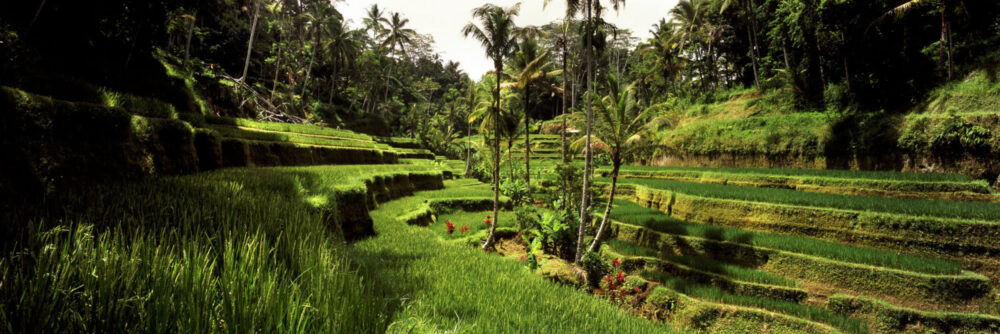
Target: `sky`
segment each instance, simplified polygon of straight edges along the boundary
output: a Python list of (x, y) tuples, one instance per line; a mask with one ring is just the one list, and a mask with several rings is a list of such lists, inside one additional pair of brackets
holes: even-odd
[[(470, 78), (477, 80), (492, 67), (479, 43), (470, 38), (465, 38), (461, 33), (461, 29), (472, 20), (471, 13), (473, 8), (480, 6), (488, 1), (464, 0), (348, 0), (334, 3), (339, 11), (349, 20), (352, 27), (360, 28), (367, 9), (373, 4), (377, 4), (382, 11), (397, 12), (411, 21), (406, 25), (421, 34), (428, 34), (434, 37), (435, 43), (434, 47), (443, 59), (459, 62), (462, 70), (469, 74)], [(678, 0), (628, 0), (623, 10), (616, 14), (613, 10), (608, 10), (605, 15), (606, 20), (615, 24), (619, 27), (632, 30), (634, 36), (644, 40), (650, 37), (652, 25), (668, 15), (668, 11), (675, 6)], [(516, 25), (541, 25), (561, 20), (565, 12), (565, 0), (553, 0), (543, 9), (543, 0), (521, 0), (522, 4), (520, 16), (515, 19)], [(515, 4), (518, 0), (493, 0), (492, 3), (506, 7)]]

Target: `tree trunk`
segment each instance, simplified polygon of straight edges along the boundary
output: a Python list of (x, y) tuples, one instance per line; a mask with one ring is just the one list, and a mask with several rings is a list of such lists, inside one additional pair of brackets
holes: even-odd
[(46, 0), (42, 0), (32, 19), (29, 24), (29, 29), (34, 25), (43, 9), (46, 3)]
[(274, 77), (272, 83), (272, 87), (270, 95), (270, 99), (274, 100), (274, 96), (276, 91), (278, 79), (280, 74), (281, 56), (283, 51), (280, 44), (278, 48), (278, 53), (276, 59), (275, 68), (275, 72)]
[(584, 179), (583, 177), (579, 227), (577, 247), (575, 262), (578, 263), (582, 260), (584, 248), (584, 240), (586, 228), (586, 224), (589, 220), (589, 185), (590, 171), (592, 162), (591, 135), (593, 115), (591, 105), (593, 88), (592, 45), (592, 29), (593, 22), (591, 22), (592, 12), (591, 0), (586, 1), (587, 6), (586, 25), (587, 23), (585, 42), (586, 52), (585, 50), (587, 73), (587, 88), (585, 96), (586, 119), (585, 160)]
[(503, 64), (496, 60), (495, 65), (497, 80), (495, 91), (493, 92), (495, 109), (494, 126), (495, 130), (494, 137), (494, 155), (493, 186), (494, 195), (493, 208), (493, 221), (490, 226), (490, 230), (486, 240), (481, 248), (487, 250), (493, 247), (495, 236), (496, 227), (499, 223), (499, 167), (500, 154), (499, 141), (500, 122), (499, 117), (500, 111), (500, 86), (501, 84), (500, 75), (503, 69)]
[(190, 51), (191, 43), (193, 35), (193, 29), (194, 31), (197, 15), (197, 9), (193, 12), (189, 29), (186, 40), (183, 67), (187, 70), (190, 60)]
[[(560, 133), (561, 133), (561, 160), (564, 165), (568, 163), (567, 156), (567, 82), (568, 74), (567, 70), (568, 58), (568, 39), (566, 29), (563, 29), (563, 39), (562, 44), (563, 60), (562, 67), (563, 71), (562, 80), (562, 125)], [(568, 213), (567, 183), (565, 177), (562, 177), (562, 183), (561, 204)]]
[(310, 54), (310, 58), (308, 63), (305, 77), (302, 84), (302, 88), (301, 95), (304, 96), (306, 95), (308, 89), (308, 85), (311, 77), (311, 70), (312, 70), (316, 54), (320, 40), (318, 32), (314, 32), (315, 39), (313, 49)]
[(525, 178), (527, 190), (527, 200), (532, 204), (532, 193), (530, 179), (530, 153), (531, 149), (530, 144), (530, 125), (529, 127), (530, 119), (529, 110), (530, 90), (527, 84), (524, 91), (525, 97), (524, 110), (525, 114), (524, 118), (525, 128), (525, 163), (526, 171)]
[(263, 0), (256, 0), (255, 11), (252, 23), (245, 60), (243, 71), (241, 76), (239, 80), (241, 82), (245, 81), (249, 67), (250, 57), (251, 57), (254, 38), (255, 36), (255, 32), (259, 14), (260, 2)]
[[(467, 142), (466, 166), (464, 174), (467, 178), (470, 174), (471, 156), (471, 125), (467, 125), (467, 137), (466, 144)], [(471, 113), (471, 109), (470, 107), (470, 111)]]
[(594, 239), (588, 249), (588, 252), (594, 252), (599, 245), (604, 231), (606, 227), (615, 196), (617, 180), (618, 175), (621, 163), (621, 158), (617, 157), (613, 159), (612, 181), (611, 190), (608, 202), (605, 209), (601, 224), (599, 226)]
[(753, 5), (750, 0), (746, 0), (744, 8), (747, 22), (748, 43), (750, 43), (750, 47), (753, 73), (756, 87), (759, 91), (761, 88), (758, 71), (758, 57), (759, 57), (756, 40), (756, 28), (753, 11)]

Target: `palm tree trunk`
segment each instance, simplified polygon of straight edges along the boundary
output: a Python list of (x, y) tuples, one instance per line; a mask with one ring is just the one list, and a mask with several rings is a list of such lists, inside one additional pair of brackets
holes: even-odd
[(183, 66), (186, 70), (190, 61), (190, 48), (196, 21), (197, 15), (197, 10), (196, 8), (192, 15), (191, 24), (190, 24), (188, 33), (186, 38), (185, 49)]
[(530, 142), (530, 128), (529, 124), (530, 120), (529, 109), (529, 97), (530, 89), (526, 84), (524, 92), (525, 96), (524, 110), (525, 114), (524, 118), (525, 128), (525, 162), (526, 172), (525, 177), (527, 192), (527, 200), (532, 203), (532, 193), (530, 179), (530, 153), (531, 149)]
[[(566, 129), (567, 125), (567, 79), (568, 71), (567, 73), (568, 53), (567, 47), (568, 41), (566, 32), (564, 28), (563, 35), (563, 39), (562, 50), (563, 54), (562, 73), (562, 121), (561, 140), (562, 144), (561, 149), (562, 161), (563, 165), (567, 163), (566, 135), (567, 133)], [(564, 186), (563, 197), (563, 202), (565, 205), (565, 188)]]
[[(568, 56), (568, 39), (566, 29), (563, 29), (563, 42), (562, 46), (563, 56), (562, 70), (563, 68), (562, 87), (562, 116), (561, 139), (561, 155), (563, 165), (568, 164), (567, 155), (567, 88), (568, 74), (567, 70)], [(561, 204), (564, 209), (568, 212), (567, 184), (565, 176), (562, 179)]]
[(258, 19), (261, 0), (256, 0), (255, 11), (252, 23), (250, 35), (245, 60), (243, 71), (239, 81), (243, 82), (246, 78), (249, 67), (250, 57), (251, 56), (256, 27)]
[(487, 250), (493, 247), (495, 236), (496, 227), (499, 223), (499, 167), (500, 154), (499, 139), (500, 121), (499, 117), (500, 111), (500, 75), (503, 69), (503, 64), (498, 61), (495, 64), (497, 80), (495, 91), (493, 92), (496, 117), (493, 118), (494, 127), (495, 131), (494, 136), (494, 150), (493, 189), (494, 193), (493, 208), (493, 219), (487, 239), (483, 244), (482, 249)]
[(32, 27), (37, 20), (44, 7), (46, 3), (46, 0), (42, 0), (32, 19), (29, 24), (29, 29)]
[(594, 239), (588, 249), (588, 252), (594, 252), (599, 245), (607, 224), (610, 213), (615, 196), (617, 180), (618, 175), (621, 163), (620, 158), (615, 158), (613, 162), (612, 181), (611, 189), (609, 199), (605, 209), (601, 224), (599, 226)]
[(587, 73), (587, 90), (585, 95), (586, 121), (585, 160), (584, 179), (583, 177), (579, 227), (577, 247), (575, 262), (578, 263), (582, 260), (584, 248), (584, 240), (586, 228), (586, 224), (589, 220), (589, 204), (590, 171), (592, 163), (591, 135), (593, 116), (591, 105), (592, 100), (591, 97), (593, 89), (592, 45), (592, 11), (591, 0), (586, 1), (587, 7), (586, 24), (587, 24), (585, 41), (586, 51), (585, 50)]
[(470, 174), (471, 156), (471, 126), (470, 124), (467, 128), (467, 136), (466, 145), (467, 143), (466, 165), (464, 174), (467, 178)]

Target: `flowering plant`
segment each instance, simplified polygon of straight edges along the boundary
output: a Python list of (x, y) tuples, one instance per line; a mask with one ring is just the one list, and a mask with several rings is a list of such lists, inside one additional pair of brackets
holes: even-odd
[(446, 232), (450, 234), (452, 234), (455, 230), (455, 226), (450, 222), (452, 221), (448, 220), (446, 222)]

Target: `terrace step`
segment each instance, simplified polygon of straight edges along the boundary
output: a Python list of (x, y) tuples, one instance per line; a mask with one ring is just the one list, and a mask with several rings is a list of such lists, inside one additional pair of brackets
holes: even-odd
[(945, 303), (961, 303), (985, 296), (990, 290), (990, 281), (987, 277), (966, 271), (956, 275), (919, 273), (897, 269), (851, 263), (802, 254), (756, 246), (660, 232), (647, 228), (612, 220), (610, 232), (611, 237), (658, 251), (662, 254), (672, 254), (684, 256), (702, 256), (716, 260), (744, 265), (766, 272), (804, 281), (817, 282), (852, 291), (861, 291), (875, 298), (920, 299), (930, 304)]
[(635, 272), (645, 270), (655, 270), (669, 273), (672, 275), (700, 282), (706, 282), (710, 285), (731, 293), (755, 297), (760, 297), (799, 303), (808, 298), (808, 293), (801, 288), (743, 281), (731, 278), (724, 275), (701, 270), (660, 258), (644, 256), (631, 256), (618, 252), (605, 243), (600, 252), (609, 260), (616, 258), (621, 259), (621, 268), (628, 272)]
[(959, 257), (971, 254), (989, 257), (1000, 253), (1000, 243), (995, 242), (1000, 236), (1000, 223), (973, 219), (919, 216), (891, 213), (862, 211), (825, 207), (818, 207), (696, 196), (665, 189), (658, 189), (637, 184), (622, 186), (634, 188), (633, 201), (645, 207), (657, 209), (671, 216), (694, 222), (797, 235), (826, 240), (886, 248), (904, 252), (913, 252), (926, 255)]
[[(789, 189), (801, 191), (847, 195), (950, 200), (995, 202), (1000, 203), (1000, 196), (991, 194), (988, 185), (983, 182), (965, 181), (928, 181), (906, 180), (887, 180), (863, 178), (776, 175), (745, 173), (716, 172), (711, 169), (696, 170), (692, 168), (652, 170), (630, 170), (626, 168), (618, 173), (620, 178), (654, 179), (741, 186)], [(611, 172), (607, 170), (598, 170), (601, 177), (610, 177)]]

